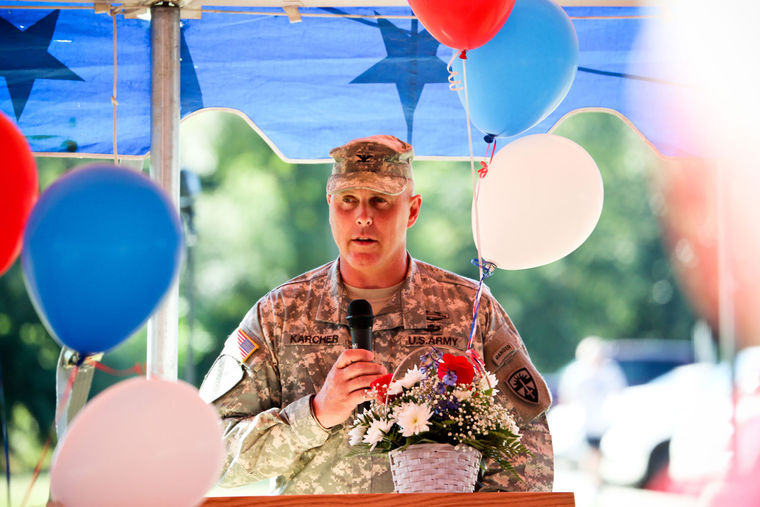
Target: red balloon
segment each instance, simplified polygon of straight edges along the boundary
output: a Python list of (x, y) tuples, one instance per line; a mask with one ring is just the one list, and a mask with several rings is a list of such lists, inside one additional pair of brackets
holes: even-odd
[(0, 112), (0, 276), (13, 264), (21, 249), (24, 226), (38, 195), (38, 181), (35, 160), (24, 136), (10, 119)]
[(492, 38), (500, 30), (511, 13), (515, 0), (409, 0), (409, 4), (416, 16), (426, 29), (441, 43), (452, 48), (460, 50), (469, 50), (482, 46)]

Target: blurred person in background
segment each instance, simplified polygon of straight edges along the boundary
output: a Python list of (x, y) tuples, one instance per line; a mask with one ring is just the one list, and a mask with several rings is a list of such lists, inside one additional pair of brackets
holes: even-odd
[(604, 410), (604, 406), (609, 397), (622, 391), (627, 385), (624, 373), (619, 365), (608, 356), (604, 341), (596, 336), (589, 336), (580, 341), (576, 349), (576, 359), (566, 367), (560, 378), (558, 389), (558, 403), (571, 404), (581, 409), (584, 417), (583, 429), (589, 449), (588, 459), (585, 467), (592, 473), (595, 483), (599, 483), (598, 469), (600, 458), (599, 446), (602, 436), (609, 426), (611, 417)]

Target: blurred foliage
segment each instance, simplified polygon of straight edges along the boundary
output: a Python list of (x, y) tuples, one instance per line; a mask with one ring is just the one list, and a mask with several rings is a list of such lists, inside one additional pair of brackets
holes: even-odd
[(661, 237), (659, 225), (651, 209), (647, 183), (649, 172), (658, 170), (659, 159), (644, 141), (616, 117), (602, 113), (587, 113), (575, 116), (565, 122), (554, 133), (574, 140), (588, 151), (599, 167), (604, 183), (604, 205), (599, 223), (587, 241), (577, 250), (560, 261), (532, 270), (497, 273), (490, 285), (494, 293), (514, 319), (539, 369), (543, 371), (553, 371), (573, 357), (576, 344), (586, 335), (596, 335), (607, 338), (641, 338), (690, 339), (694, 318), (675, 281)]
[[(181, 136), (182, 167), (198, 173), (203, 189), (193, 202), (197, 238), (193, 244), (194, 273), (183, 272), (180, 284), (179, 377), (187, 376), (185, 363), (191, 346), (193, 362), (189, 379), (197, 386), (226, 339), (255, 301), (273, 287), (298, 274), (338, 256), (329, 228), (324, 190), (329, 164), (294, 165), (283, 162), (240, 117), (210, 110), (183, 120)], [(659, 226), (651, 211), (647, 189), (647, 173), (657, 170), (657, 155), (617, 118), (601, 113), (584, 113), (566, 120), (555, 133), (571, 138), (586, 148), (598, 164), (604, 181), (605, 201), (601, 220), (590, 238), (570, 256), (549, 265), (525, 271), (498, 271), (486, 282), (517, 325), (539, 370), (552, 372), (572, 359), (576, 344), (589, 333), (608, 338), (639, 337), (690, 338), (693, 317), (676, 285), (661, 242)], [(52, 422), (55, 405), (55, 368), (59, 347), (42, 326), (26, 294), (19, 261), (0, 280), (0, 364), (11, 431), (9, 439), (14, 458), (11, 463), (14, 473), (32, 468)], [(469, 162), (419, 162), (415, 164), (416, 189), (423, 195), (422, 217), (409, 233), (409, 251), (416, 257), (472, 278), (478, 275), (470, 260), (476, 256), (470, 223), (472, 180)], [(145, 361), (146, 339), (145, 328), (105, 356), (102, 362), (113, 368), (125, 370)], [(80, 160), (40, 158), (38, 164), (43, 189), (68, 168), (84, 163)], [(96, 371), (92, 395), (121, 379)], [(147, 166), (147, 162), (129, 162), (130, 167)], [(189, 287), (194, 287), (194, 305), (190, 303)], [(193, 320), (191, 345), (189, 324)], [(497, 150), (506, 144), (497, 140)], [(191, 274), (195, 284), (187, 284)]]
[[(649, 205), (648, 174), (658, 169), (659, 159), (644, 141), (615, 116), (603, 113), (582, 113), (567, 119), (554, 133), (573, 140), (585, 148), (597, 163), (603, 178), (605, 197), (602, 215), (593, 233), (579, 249), (561, 260), (539, 268), (517, 271), (498, 270), (486, 281), (492, 292), (508, 312), (523, 338), (537, 367), (544, 372), (554, 371), (572, 359), (577, 343), (586, 335), (596, 335), (607, 338), (627, 338), (650, 337), (670, 339), (690, 339), (694, 318), (675, 282), (660, 235), (659, 224)], [(471, 278), (477, 278), (477, 268), (468, 262), (477, 255), (472, 236), (470, 208), (472, 187), (469, 163), (446, 163), (420, 162), (415, 165), (417, 187), (424, 199), (422, 217), (409, 234), (409, 250), (417, 257)], [(497, 150), (505, 146), (504, 140), (497, 139)]]

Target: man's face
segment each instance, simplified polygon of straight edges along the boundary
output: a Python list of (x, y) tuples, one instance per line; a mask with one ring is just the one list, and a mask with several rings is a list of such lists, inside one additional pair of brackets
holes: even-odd
[(341, 257), (341, 272), (346, 276), (344, 271), (353, 272), (363, 278), (372, 276), (379, 287), (384, 286), (383, 274), (392, 273), (391, 278), (400, 270), (406, 270), (406, 230), (414, 224), (419, 214), (422, 198), (418, 195), (411, 195), (412, 191), (408, 188), (400, 195), (392, 196), (365, 189), (351, 189), (327, 196), (331, 229)]

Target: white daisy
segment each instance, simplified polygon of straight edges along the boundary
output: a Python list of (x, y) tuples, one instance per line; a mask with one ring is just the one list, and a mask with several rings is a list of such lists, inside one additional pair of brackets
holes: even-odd
[(363, 438), (363, 442), (371, 445), (370, 449), (373, 450), (375, 447), (391, 429), (394, 423), (393, 421), (374, 420), (370, 425)]
[[(485, 371), (486, 376), (481, 376), (480, 385), (480, 389), (488, 389), (490, 384), (490, 388), (495, 388), (498, 382), (497, 377), (493, 373)], [(487, 375), (487, 380), (486, 378)]]
[(402, 393), (403, 391), (403, 387), (404, 387), (400, 381), (393, 380), (389, 385), (387, 391), (387, 395), (397, 395)]
[(424, 374), (419, 370), (416, 364), (413, 369), (409, 369), (405, 375), (399, 382), (406, 388), (410, 388), (417, 384), (424, 378)]
[(492, 387), (492, 397), (494, 397), (500, 392), (496, 387), (498, 381), (497, 377), (492, 373), (486, 371), (484, 376), (481, 376), (479, 384), (479, 389), (484, 391)]
[(364, 436), (367, 430), (367, 426), (363, 425), (364, 424), (359, 424), (351, 429), (349, 432), (349, 444), (352, 446), (361, 443)]
[(406, 437), (412, 436), (429, 430), (429, 421), (432, 415), (429, 407), (425, 404), (405, 403), (399, 413), (398, 419), (398, 423), (402, 430), (402, 435)]

